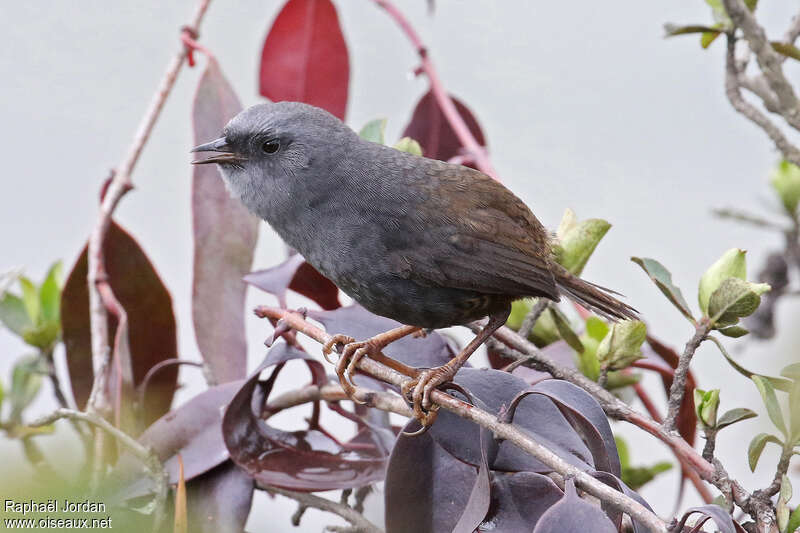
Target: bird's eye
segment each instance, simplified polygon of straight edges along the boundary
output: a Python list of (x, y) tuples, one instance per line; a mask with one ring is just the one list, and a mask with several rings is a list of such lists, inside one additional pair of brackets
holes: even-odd
[(280, 144), (278, 140), (270, 140), (263, 143), (262, 148), (263, 151), (268, 154), (273, 154), (277, 152), (280, 148)]

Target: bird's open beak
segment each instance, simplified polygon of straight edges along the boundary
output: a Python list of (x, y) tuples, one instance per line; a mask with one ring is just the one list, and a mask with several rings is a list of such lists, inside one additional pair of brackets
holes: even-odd
[(247, 160), (245, 157), (231, 150), (225, 137), (222, 137), (213, 141), (197, 146), (190, 151), (191, 153), (198, 152), (219, 152), (217, 154), (202, 160), (198, 160), (192, 161), (192, 164), (209, 164), (211, 163), (226, 164), (236, 163)]

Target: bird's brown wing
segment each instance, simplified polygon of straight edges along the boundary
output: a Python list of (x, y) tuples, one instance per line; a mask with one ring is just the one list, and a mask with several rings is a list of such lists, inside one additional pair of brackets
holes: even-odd
[(421, 208), (408, 215), (424, 232), (427, 246), (410, 246), (400, 252), (393, 262), (400, 270), (400, 274), (423, 285), (450, 287), (486, 293), (516, 296), (546, 296), (558, 301), (558, 291), (550, 265), (550, 249), (546, 231), (527, 206), (503, 185), (482, 173), (468, 168), (426, 159), (425, 173), (427, 180), (422, 185)]

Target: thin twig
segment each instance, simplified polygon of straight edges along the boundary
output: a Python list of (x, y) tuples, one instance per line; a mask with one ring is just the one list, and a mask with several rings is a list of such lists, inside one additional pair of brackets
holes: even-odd
[(706, 339), (711, 328), (711, 324), (707, 319), (703, 319), (697, 324), (694, 336), (687, 343), (675, 369), (673, 380), (670, 389), (668, 397), (668, 410), (663, 424), (665, 432), (670, 433), (676, 431), (676, 426), (679, 413), (685, 393), (687, 377), (691, 361), (699, 345)]
[(781, 55), (774, 51), (766, 35), (764, 28), (759, 25), (751, 11), (746, 6), (743, 0), (723, 0), (724, 7), (734, 24), (741, 29), (750, 49), (754, 54), (767, 83), (776, 96), (781, 116), (795, 129), (800, 129), (800, 112), (797, 99), (792, 86), (788, 81), (783, 73)]
[[(108, 342), (108, 315), (101, 293), (101, 284), (106, 284), (103, 251), (103, 244), (111, 223), (112, 214), (121, 199), (132, 187), (131, 174), (162, 110), (168, 96), (174, 86), (178, 74), (187, 56), (187, 47), (182, 43), (170, 63), (141, 122), (126, 156), (113, 172), (101, 202), (96, 222), (89, 239), (88, 250), (88, 285), (90, 305), (90, 325), (92, 352), (92, 364), (94, 379), (87, 407), (88, 412), (107, 415), (111, 408), (108, 392), (108, 371), (111, 355), (111, 349)], [(199, 0), (189, 26), (183, 32), (189, 31), (195, 35), (211, 0)], [(96, 433), (93, 478), (99, 474), (103, 458), (103, 433)]]
[(421, 63), (420, 69), (427, 75), (434, 96), (443, 114), (471, 159), (481, 171), (495, 178), (498, 177), (484, 147), (480, 145), (473, 135), (456, 108), (454, 102), (447, 92), (429, 56), (427, 49), (421, 39), (402, 12), (388, 0), (373, 0), (377, 5), (385, 10), (395, 21), (411, 42), (420, 57)]
[(524, 318), (517, 333), (524, 338), (528, 338), (535, 324), (543, 312), (548, 308), (550, 301), (545, 298), (539, 298)]
[[(120, 200), (132, 187), (131, 174), (162, 110), (167, 98), (173, 87), (187, 54), (185, 45), (181, 44), (179, 49), (171, 61), (138, 128), (128, 153), (114, 172), (101, 203), (97, 220), (89, 240), (88, 251), (88, 281), (90, 297), (90, 306), (93, 368), (95, 377), (89, 404), (93, 410), (107, 410), (109, 406), (105, 393), (106, 384), (105, 377), (110, 357), (110, 348), (108, 342), (107, 312), (105, 308), (97, 284), (106, 281), (100, 278), (104, 271), (102, 247), (111, 222), (111, 217)], [(189, 26), (196, 33), (201, 21), (207, 10), (210, 0), (199, 0)]]
[(167, 494), (167, 475), (160, 461), (153, 451), (110, 423), (106, 419), (94, 414), (70, 409), (59, 408), (54, 411), (27, 424), (32, 427), (39, 427), (51, 424), (60, 419), (65, 419), (83, 421), (96, 427), (113, 437), (144, 463), (155, 485), (155, 490), (157, 506), (154, 517), (154, 531), (157, 530), (163, 516), (163, 507)]
[(301, 507), (314, 508), (335, 514), (341, 517), (351, 524), (359, 533), (383, 533), (381, 529), (374, 525), (361, 514), (347, 505), (314, 495), (314, 494), (293, 491), (281, 488), (258, 484), (259, 488), (271, 494), (278, 494), (294, 500), (300, 503)]
[(741, 93), (738, 73), (735, 60), (735, 37), (731, 34), (727, 34), (727, 41), (726, 67), (725, 84), (726, 95), (734, 109), (761, 128), (775, 144), (777, 149), (781, 152), (784, 158), (800, 166), (800, 150), (790, 142), (778, 127), (753, 105), (745, 100)]
[[(585, 491), (641, 522), (654, 532), (666, 532), (666, 524), (658, 517), (639, 503), (599, 481), (564, 460), (514, 425), (502, 422), (494, 415), (460, 400), (439, 390), (434, 390), (431, 395), (431, 400), (440, 407), (490, 430), (500, 439), (507, 440), (539, 460), (563, 476), (574, 477), (578, 485)], [(258, 316), (283, 320), (294, 329), (321, 343), (331, 340), (331, 335), (306, 321), (301, 313), (270, 307), (262, 306), (255, 311)], [(411, 379), (369, 358), (359, 359), (357, 366), (364, 373), (385, 382), (401, 386)], [(396, 397), (397, 401), (402, 402), (402, 398)]]

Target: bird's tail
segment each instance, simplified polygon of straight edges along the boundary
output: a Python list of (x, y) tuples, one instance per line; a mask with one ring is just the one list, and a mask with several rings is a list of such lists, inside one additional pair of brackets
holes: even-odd
[(584, 280), (572, 274), (564, 268), (559, 266), (554, 269), (556, 283), (562, 293), (583, 306), (607, 318), (614, 320), (638, 319), (638, 312), (632, 307), (615, 298), (612, 294), (620, 295), (611, 290)]

